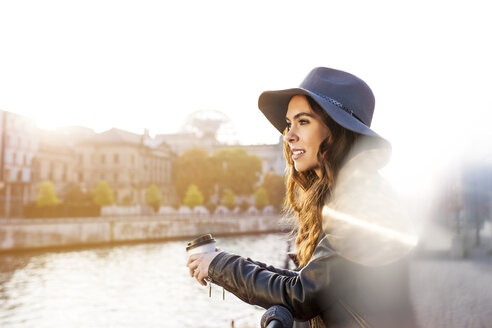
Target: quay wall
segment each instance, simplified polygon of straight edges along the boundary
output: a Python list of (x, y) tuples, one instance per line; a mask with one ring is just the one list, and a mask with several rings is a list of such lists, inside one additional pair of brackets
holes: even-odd
[(159, 216), (137, 217), (116, 217), (41, 219), (22, 219), (0, 220), (0, 251), (10, 251), (58, 247), (64, 247), (131, 242), (165, 240), (195, 237), (205, 233), (211, 233), (215, 235), (226, 235), (283, 231), (288, 230), (287, 224), (280, 224), (280, 215), (266, 215), (261, 216), (241, 216), (219, 217), (210, 216), (202, 217), (171, 217)]

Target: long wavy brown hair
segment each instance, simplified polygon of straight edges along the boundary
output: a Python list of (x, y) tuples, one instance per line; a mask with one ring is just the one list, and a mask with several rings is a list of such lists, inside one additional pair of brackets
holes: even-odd
[[(284, 139), (284, 154), (287, 162), (286, 175), (286, 194), (284, 210), (288, 213), (294, 213), (298, 220), (298, 225), (291, 231), (296, 236), (295, 243), (297, 251), (297, 257), (300, 267), (305, 266), (311, 257), (322, 229), (322, 208), (326, 200), (329, 199), (336, 182), (337, 175), (349, 151), (357, 138), (357, 134), (338, 125), (311, 97), (305, 96), (314, 112), (320, 116), (330, 131), (330, 136), (320, 144), (317, 156), (320, 166), (320, 176), (318, 176), (313, 169), (302, 172), (295, 171), (291, 150), (288, 144)], [(329, 231), (329, 227), (323, 227)], [(284, 135), (288, 132), (286, 128)]]

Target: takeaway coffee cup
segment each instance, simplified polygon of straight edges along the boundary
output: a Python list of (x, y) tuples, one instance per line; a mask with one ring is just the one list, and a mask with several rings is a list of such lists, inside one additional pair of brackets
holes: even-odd
[[(216, 242), (214, 238), (213, 238), (211, 234), (205, 234), (189, 242), (188, 243), (186, 249), (189, 255), (198, 253), (211, 252), (216, 252)], [(209, 282), (209, 297), (211, 297), (212, 284)], [(222, 287), (222, 299), (225, 300), (225, 291)], [(204, 278), (208, 281), (208, 278)]]
[(189, 242), (188, 243), (186, 249), (189, 255), (206, 252), (215, 252), (216, 248), (216, 242), (214, 238), (213, 238), (211, 234), (205, 234)]

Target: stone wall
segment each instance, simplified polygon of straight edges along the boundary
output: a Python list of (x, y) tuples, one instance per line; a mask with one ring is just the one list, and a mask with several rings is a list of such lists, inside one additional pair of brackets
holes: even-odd
[(195, 237), (205, 233), (211, 233), (215, 235), (223, 235), (270, 232), (288, 230), (288, 226), (279, 222), (280, 216), (269, 216), (221, 217), (187, 217), (179, 218), (154, 216), (135, 218), (96, 218), (36, 219), (0, 220), (0, 251), (32, 249), (54, 247), (60, 247), (142, 241), (162, 240)]

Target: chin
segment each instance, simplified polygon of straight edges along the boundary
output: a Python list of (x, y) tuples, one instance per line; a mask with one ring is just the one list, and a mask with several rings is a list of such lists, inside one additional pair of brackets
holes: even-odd
[(315, 169), (315, 166), (311, 166), (303, 165), (302, 164), (298, 165), (299, 164), (294, 163), (294, 167), (297, 172), (302, 173), (312, 169)]
[(303, 167), (295, 164), (294, 162), (294, 167), (297, 172), (301, 173), (305, 171)]
[(306, 167), (306, 165), (295, 165), (294, 163), (294, 168), (295, 168), (297, 172), (301, 173), (305, 172), (310, 169), (310, 167)]

